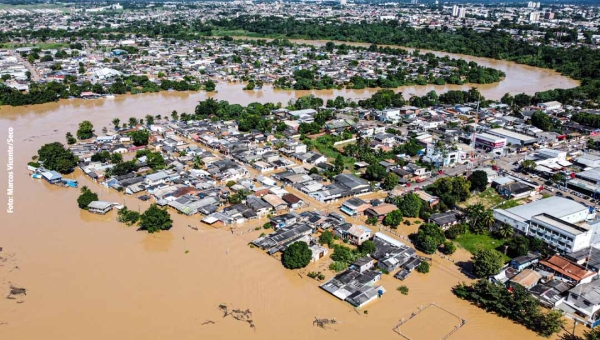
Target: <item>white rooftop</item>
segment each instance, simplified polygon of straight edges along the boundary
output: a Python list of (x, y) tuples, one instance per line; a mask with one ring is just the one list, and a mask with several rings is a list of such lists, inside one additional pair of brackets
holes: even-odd
[(583, 205), (572, 200), (560, 197), (551, 197), (545, 199), (539, 200), (531, 203), (508, 209), (506, 211), (519, 216), (527, 220), (531, 220), (532, 217), (544, 213), (560, 219), (567, 216), (589, 209)]

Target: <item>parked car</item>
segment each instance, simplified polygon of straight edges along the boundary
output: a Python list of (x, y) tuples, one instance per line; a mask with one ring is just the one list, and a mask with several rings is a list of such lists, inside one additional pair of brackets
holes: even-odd
[(557, 191), (556, 196), (563, 196), (563, 193), (562, 192), (558, 192)]

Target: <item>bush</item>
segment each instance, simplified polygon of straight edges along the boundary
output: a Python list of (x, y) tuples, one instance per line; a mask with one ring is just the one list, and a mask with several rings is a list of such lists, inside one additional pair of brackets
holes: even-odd
[(407, 286), (403, 285), (401, 286), (400, 286), (396, 289), (403, 295), (408, 295), (409, 289)]
[(492, 250), (481, 250), (476, 253), (472, 258), (473, 266), (473, 273), (480, 278), (484, 278), (493, 275), (497, 274), (502, 267), (504, 263), (503, 259), (503, 255), (499, 252), (495, 250), (491, 249)]
[(327, 231), (323, 231), (319, 238), (319, 242), (323, 245), (326, 244), (331, 247), (332, 243), (333, 245), (334, 235), (332, 231), (326, 230)]
[(309, 277), (315, 279), (319, 281), (321, 281), (325, 279), (325, 276), (320, 272), (310, 272), (306, 275)]
[(140, 218), (140, 214), (138, 212), (130, 210), (126, 207), (125, 207), (118, 212), (118, 219), (117, 217), (118, 222), (124, 223), (128, 226), (134, 225), (138, 222)]
[(436, 224), (425, 223), (419, 227), (418, 232), (411, 235), (411, 239), (417, 248), (428, 254), (433, 254), (437, 249), (445, 240), (444, 234), (440, 228)]
[(428, 262), (424, 261), (416, 268), (417, 272), (425, 274), (429, 272), (430, 270), (430, 266)]
[(456, 246), (454, 243), (450, 241), (446, 241), (443, 245), (443, 253), (447, 255), (452, 255), (456, 250)]
[(374, 242), (369, 240), (367, 240), (362, 243), (359, 248), (361, 253), (365, 255), (368, 255), (374, 253), (376, 250), (376, 246)]
[(403, 222), (405, 225), (410, 226), (411, 224), (412, 223), (408, 220), (404, 220)]
[(270, 222), (268, 222), (264, 224), (263, 227), (265, 229), (270, 229), (272, 226)]
[(282, 262), (285, 268), (289, 269), (293, 269), (304, 268), (309, 264), (312, 257), (312, 253), (309, 248), (307, 243), (301, 241), (292, 244), (287, 247), (284, 252), (282, 258)]
[(329, 269), (337, 272), (342, 271), (348, 268), (348, 264), (344, 262), (334, 261), (334, 262), (330, 264)]
[(445, 231), (445, 236), (450, 239), (455, 239), (459, 236), (467, 232), (467, 228), (466, 224), (461, 223), (450, 227), (450, 228)]

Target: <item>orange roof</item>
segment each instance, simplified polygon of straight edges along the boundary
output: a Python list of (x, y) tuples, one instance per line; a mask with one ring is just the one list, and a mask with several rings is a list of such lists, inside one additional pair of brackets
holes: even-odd
[(370, 210), (374, 212), (379, 216), (387, 214), (393, 211), (398, 209), (395, 205), (387, 203), (372, 207), (366, 210)]
[(546, 260), (539, 261), (539, 263), (549, 268), (562, 275), (570, 278), (576, 281), (580, 281), (591, 276), (597, 274), (591, 271), (586, 271), (585, 268), (575, 263), (571, 262), (564, 258), (559, 255), (553, 255), (552, 257)]
[(535, 271), (530, 269), (525, 269), (510, 280), (510, 281), (521, 285), (526, 288), (530, 288), (534, 286), (542, 277), (542, 275)]

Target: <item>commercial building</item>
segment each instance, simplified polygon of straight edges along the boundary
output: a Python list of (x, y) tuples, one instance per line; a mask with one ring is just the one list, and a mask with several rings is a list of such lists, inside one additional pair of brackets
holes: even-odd
[(598, 230), (600, 223), (585, 223), (595, 216), (589, 209), (581, 204), (571, 200), (559, 197), (552, 197), (509, 209), (494, 209), (494, 216), (497, 221), (510, 225), (519, 233), (540, 239), (555, 249), (567, 253), (574, 252), (592, 245), (595, 241), (595, 234)]
[(495, 128), (497, 129), (492, 129), (487, 132), (488, 134), (500, 137), (506, 138), (506, 142), (514, 145), (518, 145), (522, 146), (531, 145), (537, 142), (538, 138), (522, 134), (512, 131), (501, 128)]
[(475, 139), (475, 147), (480, 148), (491, 151), (504, 148), (506, 146), (507, 140), (505, 137), (502, 137), (485, 133), (476, 134)]

